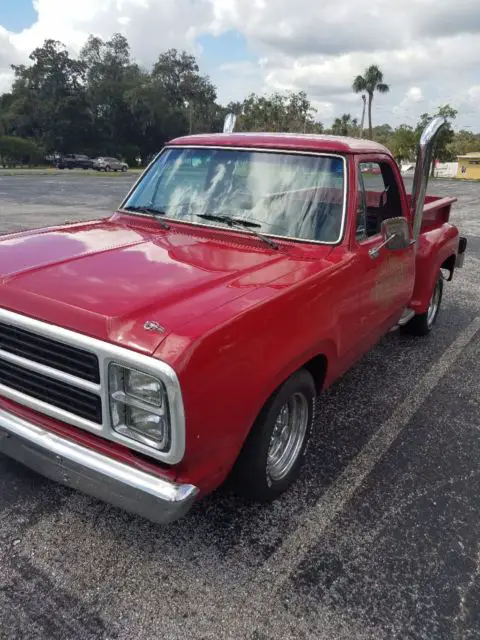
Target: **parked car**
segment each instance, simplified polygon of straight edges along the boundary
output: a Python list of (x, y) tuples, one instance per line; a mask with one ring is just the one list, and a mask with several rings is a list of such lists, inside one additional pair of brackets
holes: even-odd
[[(444, 121), (433, 121), (422, 136), (412, 196), (408, 196), (397, 165), (388, 149), (371, 141), (326, 136), (267, 134), (213, 134), (183, 137), (167, 145), (110, 218), (37, 231), (13, 233), (0, 242), (0, 451), (48, 477), (164, 524), (180, 517), (201, 497), (213, 491), (231, 474), (239, 491), (262, 503), (276, 498), (298, 478), (313, 428), (316, 397), (392, 329), (401, 327), (419, 336), (432, 331), (443, 299), (444, 277), (462, 266), (467, 242), (448, 218), (455, 198), (425, 197), (433, 145)], [(381, 175), (376, 189), (365, 187), (362, 165), (374, 163)]]
[(56, 161), (56, 165), (58, 169), (72, 169), (77, 168), (86, 169), (91, 169), (93, 165), (93, 160), (87, 156), (82, 154), (68, 154), (63, 156), (62, 156)]
[(361, 169), (361, 173), (376, 175), (380, 175), (380, 170), (377, 164), (375, 163), (370, 162), (368, 163), (364, 163)]
[(105, 172), (114, 171), (120, 171), (124, 172), (128, 170), (128, 164), (116, 158), (110, 157), (100, 157), (95, 159), (93, 163), (93, 168), (98, 171), (107, 171)]

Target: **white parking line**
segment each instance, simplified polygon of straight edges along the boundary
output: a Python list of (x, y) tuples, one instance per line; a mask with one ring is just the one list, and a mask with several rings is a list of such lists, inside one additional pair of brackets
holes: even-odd
[(465, 330), (456, 339), (420, 381), (406, 398), (395, 410), (389, 419), (379, 428), (357, 456), (348, 466), (333, 485), (328, 489), (315, 505), (304, 514), (298, 527), (283, 543), (262, 567), (262, 575), (258, 577), (262, 582), (266, 580), (272, 589), (272, 576), (275, 586), (280, 585), (318, 540), (321, 534), (344, 508), (381, 458), (385, 455), (397, 437), (458, 358), (480, 329), (480, 316), (477, 316)]
[(341, 513), (376, 465), (388, 451), (402, 430), (408, 423), (475, 336), (480, 329), (480, 316), (477, 316), (450, 346), (405, 399), (395, 410), (391, 416), (376, 432), (353, 461), (348, 466), (333, 485), (329, 487), (315, 505), (302, 517), (298, 526), (264, 564), (254, 579), (247, 584), (243, 604), (245, 608), (245, 616), (237, 615), (237, 620), (249, 618), (251, 623), (261, 617), (263, 612), (267, 611), (276, 591), (278, 591), (335, 519)]

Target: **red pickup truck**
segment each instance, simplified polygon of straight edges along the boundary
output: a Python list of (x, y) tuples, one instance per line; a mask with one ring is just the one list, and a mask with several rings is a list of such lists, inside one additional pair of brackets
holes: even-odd
[(195, 500), (212, 491), (231, 475), (238, 489), (257, 501), (269, 501), (280, 495), (298, 476), (313, 427), (316, 395), (331, 384), (385, 334), (399, 325), (415, 334), (428, 334), (437, 319), (445, 277), (462, 264), (467, 242), (449, 221), (452, 198), (425, 197), (432, 145), (443, 122), (435, 121), (425, 131), (420, 145), (412, 197), (407, 195), (395, 160), (387, 149), (370, 141), (326, 136), (227, 133), (184, 137), (170, 142), (149, 166), (117, 210), (106, 219), (8, 235), (0, 239), (0, 450), (44, 475), (160, 523), (170, 522), (186, 513)]

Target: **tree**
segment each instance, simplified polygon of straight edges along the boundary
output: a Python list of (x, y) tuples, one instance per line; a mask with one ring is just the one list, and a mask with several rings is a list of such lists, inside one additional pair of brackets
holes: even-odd
[(454, 134), (453, 141), (448, 146), (448, 151), (453, 158), (470, 153), (480, 151), (480, 137), (479, 135), (467, 130), (461, 130)]
[(323, 125), (315, 120), (316, 111), (311, 105), (305, 92), (291, 93), (286, 94), (274, 93), (268, 96), (260, 96), (253, 94), (247, 97), (241, 105), (229, 105), (239, 117), (238, 124), (238, 130), (253, 131), (289, 132), (308, 133), (322, 133)]
[(394, 129), (388, 124), (376, 125), (378, 126), (373, 127), (373, 139), (379, 143), (390, 149), (393, 133), (394, 135)]
[(80, 54), (80, 59), (85, 68), (86, 92), (92, 116), (91, 138), (87, 143), (85, 151), (93, 151), (92, 145), (105, 155), (123, 155), (122, 151), (125, 146), (131, 145), (133, 141), (139, 141), (138, 121), (132, 114), (127, 96), (135, 87), (140, 86), (145, 79), (145, 75), (131, 59), (128, 41), (122, 34), (114, 34), (110, 40), (104, 42), (100, 37), (90, 36)]
[(384, 80), (383, 73), (377, 65), (372, 65), (366, 69), (363, 76), (359, 75), (355, 78), (352, 87), (355, 93), (366, 93), (368, 96), (368, 108), (369, 130), (369, 136), (371, 140), (373, 136), (372, 125), (372, 104), (375, 91), (383, 94), (389, 92), (390, 87), (382, 81)]
[(43, 157), (43, 151), (33, 140), (12, 136), (0, 136), (0, 162), (3, 167), (10, 166), (30, 164), (37, 164), (41, 162)]
[(346, 136), (352, 136), (358, 134), (358, 121), (356, 118), (352, 119), (351, 114), (343, 114), (340, 118), (336, 118), (332, 126), (331, 132), (335, 135)]
[(85, 70), (83, 63), (70, 57), (64, 45), (58, 41), (46, 40), (43, 46), (35, 49), (30, 55), (31, 65), (27, 67), (23, 65), (12, 66), (15, 76), (10, 102), (9, 115), (4, 124), (7, 133), (32, 138), (50, 150), (66, 150), (70, 144), (75, 145), (84, 138), (90, 119), (84, 86)]
[(389, 146), (394, 156), (398, 163), (407, 160), (414, 160), (417, 143), (417, 136), (415, 130), (410, 126), (403, 124), (398, 127), (393, 133), (391, 137), (391, 141)]
[(434, 175), (435, 165), (435, 161), (448, 162), (456, 159), (450, 148), (450, 146), (454, 139), (454, 132), (450, 121), (456, 118), (458, 111), (448, 104), (439, 107), (433, 116), (427, 113), (422, 114), (416, 128), (416, 132), (417, 144), (419, 141), (422, 133), (425, 128), (432, 119), (439, 116), (445, 118), (447, 124), (438, 135), (435, 144), (433, 151), (432, 176)]
[(195, 57), (185, 52), (180, 52), (175, 49), (171, 49), (160, 55), (152, 70), (151, 79), (153, 84), (161, 88), (168, 102), (178, 115), (186, 120), (189, 133), (209, 131), (218, 126), (218, 106), (216, 102), (216, 89), (208, 77), (200, 75), (199, 68)]

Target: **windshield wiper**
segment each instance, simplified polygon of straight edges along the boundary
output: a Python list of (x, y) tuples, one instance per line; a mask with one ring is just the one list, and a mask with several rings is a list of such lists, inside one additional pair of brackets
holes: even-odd
[(279, 245), (266, 236), (254, 230), (254, 228), (261, 228), (260, 224), (243, 219), (224, 215), (206, 214), (195, 214), (199, 217), (211, 221), (215, 221), (224, 223), (230, 227), (236, 227), (249, 230), (251, 234), (267, 244), (272, 248), (276, 250), (279, 250)]
[[(124, 210), (131, 212), (146, 213), (154, 216), (154, 217), (166, 215), (166, 212), (149, 206), (137, 206), (132, 205), (124, 207)], [(171, 228), (169, 224), (159, 219), (158, 221), (161, 227), (167, 230)]]

